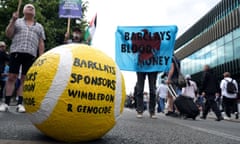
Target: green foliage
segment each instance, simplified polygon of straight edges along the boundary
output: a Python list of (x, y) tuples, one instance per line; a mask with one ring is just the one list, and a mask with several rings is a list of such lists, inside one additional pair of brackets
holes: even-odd
[[(66, 33), (67, 29), (67, 23), (68, 19), (66, 18), (59, 18), (58, 12), (59, 10), (59, 0), (22, 0), (22, 3), (20, 11), (20, 17), (24, 16), (23, 15), (22, 12), (24, 4), (31, 3), (35, 6), (36, 10), (36, 15), (35, 17), (36, 21), (42, 24), (44, 28), (46, 37), (45, 43), (45, 47), (46, 51), (59, 45), (63, 44), (64, 38), (64, 34)], [(11, 40), (6, 37), (5, 34), (5, 30), (7, 26), (8, 25), (13, 13), (17, 10), (18, 2), (18, 0), (0, 0), (0, 22), (1, 20), (0, 27), (0, 41), (3, 41), (2, 40), (6, 42), (8, 46), (11, 44)], [(84, 31), (87, 25), (87, 21), (85, 19), (85, 13), (87, 10), (88, 6), (88, 2), (86, 1), (82, 3), (82, 15), (83, 13), (82, 19), (77, 19), (81, 21), (81, 23), (80, 24), (76, 24), (75, 19), (71, 19), (71, 28), (75, 27), (79, 27), (82, 31)]]

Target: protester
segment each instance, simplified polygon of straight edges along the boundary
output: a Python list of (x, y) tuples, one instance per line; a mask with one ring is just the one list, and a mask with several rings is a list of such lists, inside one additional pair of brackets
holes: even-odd
[(197, 92), (198, 88), (196, 82), (192, 80), (191, 81), (191, 77), (190, 75), (186, 75), (185, 78), (187, 82), (187, 86), (183, 88), (182, 89), (182, 95), (189, 97), (193, 100), (197, 97)]
[[(166, 84), (171, 84), (175, 92), (178, 92), (179, 90), (177, 81), (178, 77), (178, 74), (177, 65), (180, 70), (180, 63), (178, 59), (177, 60), (176, 56), (173, 56), (172, 61), (172, 62), (169, 72), (167, 73), (167, 77)], [(173, 96), (169, 93), (168, 92), (167, 101), (167, 113), (164, 115), (169, 116), (177, 117), (178, 115), (175, 111), (174, 102), (175, 96)]]
[(77, 27), (76, 26), (73, 30), (72, 36), (71, 40), (68, 32), (65, 33), (65, 37), (64, 42), (65, 44), (72, 43), (82, 43), (83, 41), (82, 35), (82, 31)]
[(157, 118), (155, 113), (156, 97), (156, 85), (157, 73), (159, 72), (137, 72), (137, 84), (136, 89), (137, 107), (137, 118), (141, 118), (143, 117), (144, 107), (143, 93), (144, 89), (145, 79), (148, 75), (149, 89), (150, 93), (149, 106), (148, 104), (149, 108), (148, 108), (150, 115), (150, 117), (154, 119)]
[(3, 97), (3, 90), (5, 86), (6, 78), (7, 75), (6, 74), (7, 70), (6, 67), (7, 69), (6, 64), (7, 64), (9, 60), (9, 56), (6, 51), (6, 45), (4, 41), (0, 41), (0, 84), (1, 88), (0, 93), (0, 99), (4, 98)]
[(166, 98), (168, 94), (168, 88), (164, 80), (162, 80), (162, 81), (158, 87), (156, 93), (157, 97), (157, 101), (158, 105), (157, 112), (160, 113), (160, 112), (164, 113), (165, 108), (165, 104)]
[(15, 83), (18, 77), (20, 66), (22, 66), (21, 83), (17, 93), (18, 97), (17, 110), (19, 112), (25, 112), (25, 109), (23, 105), (23, 85), (25, 78), (27, 72), (30, 67), (38, 55), (42, 55), (44, 52), (44, 47), (45, 33), (42, 25), (35, 20), (35, 9), (34, 5), (30, 4), (26, 4), (23, 9), (24, 18), (19, 18), (19, 12), (14, 12), (11, 19), (9, 24), (6, 29), (6, 36), (12, 40), (10, 48), (10, 59), (9, 68), (10, 66), (9, 72), (8, 79), (6, 83), (6, 93), (5, 102), (0, 105), (0, 111), (5, 112), (3, 111), (8, 111), (11, 98), (15, 85)]
[[(235, 112), (235, 107), (237, 100), (238, 85), (236, 81), (232, 77), (231, 79), (231, 74), (228, 72), (224, 72), (223, 76), (225, 77), (222, 79), (220, 84), (221, 92), (223, 99), (224, 110), (225, 114), (224, 119), (230, 120), (231, 118), (231, 113), (234, 112)], [(230, 83), (232, 82), (234, 88), (235, 85), (236, 92), (232, 92), (228, 90), (228, 84)]]
[(217, 94), (219, 94), (218, 87), (217, 79), (216, 78), (209, 66), (210, 65), (205, 65), (204, 67), (202, 81), (201, 87), (202, 85), (202, 89), (201, 91), (203, 96), (204, 96), (206, 100), (204, 106), (203, 112), (201, 117), (199, 118), (204, 119), (206, 119), (208, 114), (211, 108), (215, 114), (217, 118), (216, 121), (220, 121), (224, 119), (223, 118), (215, 100)]

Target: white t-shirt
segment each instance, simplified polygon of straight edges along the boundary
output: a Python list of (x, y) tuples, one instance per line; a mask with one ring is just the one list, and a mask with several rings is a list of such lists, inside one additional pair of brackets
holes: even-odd
[(197, 90), (197, 86), (195, 82), (191, 80), (189, 80), (190, 84), (190, 85), (185, 86), (187, 87), (182, 88), (182, 95), (187, 96), (193, 98), (195, 98), (195, 93)]
[[(222, 96), (224, 96), (228, 98), (236, 98), (237, 96), (237, 94), (233, 94), (227, 93), (227, 84), (229, 80), (229, 82), (232, 81), (232, 78), (228, 77), (227, 77), (223, 79), (222, 79), (220, 83), (221, 92)], [(238, 85), (235, 79), (234, 81), (233, 79), (233, 83), (234, 83), (237, 89), (238, 92)]]
[(161, 83), (158, 88), (156, 92), (157, 94), (157, 96), (161, 97), (159, 98), (164, 98), (164, 100), (167, 96), (168, 92), (168, 88), (166, 84), (163, 84)]

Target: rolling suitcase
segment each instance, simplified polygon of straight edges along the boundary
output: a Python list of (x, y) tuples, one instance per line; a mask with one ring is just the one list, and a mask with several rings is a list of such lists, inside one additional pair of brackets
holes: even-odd
[(171, 84), (169, 84), (168, 87), (168, 89), (171, 95), (172, 95), (176, 98), (174, 102), (174, 104), (180, 113), (180, 115), (185, 116), (187, 118), (191, 118), (195, 120), (196, 118), (200, 113), (200, 112), (197, 106), (191, 98), (183, 95), (177, 96), (177, 95)]

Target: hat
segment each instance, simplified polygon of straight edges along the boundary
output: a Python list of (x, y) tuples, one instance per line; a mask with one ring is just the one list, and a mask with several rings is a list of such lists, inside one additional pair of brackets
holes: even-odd
[(185, 79), (191, 79), (191, 75), (187, 74), (185, 77)]
[(4, 41), (0, 41), (0, 46), (6, 46), (5, 42)]

